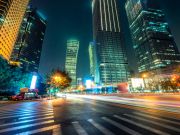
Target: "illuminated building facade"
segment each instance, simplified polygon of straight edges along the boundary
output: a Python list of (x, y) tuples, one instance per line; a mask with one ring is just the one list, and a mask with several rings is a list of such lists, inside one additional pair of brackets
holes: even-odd
[(177, 47), (172, 34), (170, 30), (169, 26), (165, 18), (165, 16), (163, 12), (160, 8), (157, 0), (127, 0), (126, 4), (125, 6), (129, 23), (129, 27), (130, 29), (133, 42), (133, 46), (135, 51), (136, 56), (138, 60), (138, 68), (139, 72), (144, 72), (160, 68), (166, 67), (166, 66), (180, 63), (180, 55), (178, 51)]
[(1, 55), (7, 60), (9, 60), (15, 43), (19, 30), (24, 15), (28, 4), (29, 2), (29, 0), (0, 0), (0, 55)]
[(77, 83), (75, 82), (77, 82), (76, 79), (77, 69), (76, 71), (77, 65), (77, 60), (79, 48), (79, 41), (77, 40), (68, 40), (67, 43), (66, 58), (65, 66), (65, 70), (67, 71), (70, 76), (72, 80), (72, 84), (71, 82), (72, 87), (75, 87)]
[(36, 9), (34, 9), (30, 7), (29, 6), (27, 10), (20, 28), (19, 34), (16, 41), (11, 57), (11, 61), (21, 62), (21, 67), (27, 71), (34, 72), (38, 72), (42, 48), (44, 36), (45, 36), (46, 24), (46, 20), (42, 14)]
[(90, 67), (90, 74), (92, 78), (93, 76), (93, 79), (95, 79), (96, 69), (96, 58), (95, 47), (95, 43), (94, 42), (90, 42), (89, 47), (89, 53)]
[(77, 86), (84, 84), (83, 83), (82, 78), (77, 78)]
[(0, 28), (4, 22), (9, 9), (12, 2), (12, 0), (1, 0), (0, 3)]
[(121, 82), (127, 82), (129, 73), (127, 67), (128, 66), (127, 59), (125, 52), (125, 48), (122, 42), (121, 32), (120, 28), (118, 2), (117, 0), (93, 0), (92, 5), (93, 11), (93, 36), (94, 40), (96, 43), (95, 45), (97, 57), (97, 65), (99, 78), (99, 82), (103, 84), (104, 85), (116, 85)]

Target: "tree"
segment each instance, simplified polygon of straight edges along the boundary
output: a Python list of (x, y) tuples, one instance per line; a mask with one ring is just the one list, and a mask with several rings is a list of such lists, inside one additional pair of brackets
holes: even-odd
[(11, 73), (8, 71), (10, 71), (10, 67), (7, 61), (1, 57), (0, 58), (0, 90), (2, 90), (6, 89), (9, 83), (11, 77)]
[(52, 70), (50, 74), (47, 75), (46, 80), (46, 84), (50, 87), (48, 88), (54, 89), (63, 90), (68, 87), (70, 86), (72, 80), (66, 71), (63, 71), (59, 69), (54, 69), (56, 70)]
[(27, 87), (27, 83), (30, 83), (27, 81), (29, 77), (29, 74), (25, 72), (19, 67), (14, 65), (10, 65), (6, 60), (0, 57), (0, 92), (3, 93), (10, 93), (8, 92), (14, 93), (14, 94), (19, 92), (20, 88)]

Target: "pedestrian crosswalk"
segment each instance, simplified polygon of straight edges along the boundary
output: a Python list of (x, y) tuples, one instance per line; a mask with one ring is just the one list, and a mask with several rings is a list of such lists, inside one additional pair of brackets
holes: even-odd
[(54, 120), (54, 116), (53, 109), (52, 105), (42, 103), (34, 102), (26, 102), (28, 103), (9, 105), (11, 106), (4, 106), (0, 108), (0, 135), (15, 135), (13, 134), (22, 135), (27, 135), (39, 133), (52, 130), (53, 135), (61, 135), (60, 132), (60, 124), (56, 124)]
[[(145, 135), (143, 134), (152, 135), (180, 135), (180, 119), (174, 118), (167, 116), (160, 117), (156, 115), (144, 112), (136, 111), (128, 113), (117, 114), (111, 115), (99, 115), (85, 118), (81, 119), (73, 120), (67, 122), (63, 122), (57, 123), (54, 114), (53, 107), (49, 105), (41, 105), (37, 106), (36, 103), (31, 103), (31, 107), (28, 106), (28, 103), (24, 106), (19, 105), (19, 106), (15, 105), (10, 107), (4, 107), (0, 108), (0, 135), (29, 135), (33, 134), (40, 135), (46, 134), (57, 135)], [(32, 107), (33, 105), (37, 107)]]

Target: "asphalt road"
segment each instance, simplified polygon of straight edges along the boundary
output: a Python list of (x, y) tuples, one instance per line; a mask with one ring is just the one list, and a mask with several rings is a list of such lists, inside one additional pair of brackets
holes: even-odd
[[(104, 101), (93, 98), (89, 98), (72, 96), (65, 99), (57, 99), (50, 101), (23, 102), (18, 102), (11, 104), (5, 104), (0, 107), (0, 135), (28, 135), (32, 134), (39, 135), (180, 135), (180, 113), (172, 111), (179, 107), (160, 105), (154, 105), (154, 109), (151, 103), (150, 105), (145, 102), (141, 102), (141, 105), (137, 106), (137, 101), (132, 100), (132, 104), (121, 102), (115, 103), (108, 101)], [(168, 108), (164, 110), (161, 108)]]

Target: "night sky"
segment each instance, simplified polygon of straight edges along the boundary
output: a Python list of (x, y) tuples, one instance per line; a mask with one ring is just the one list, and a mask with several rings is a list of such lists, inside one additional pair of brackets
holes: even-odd
[[(92, 41), (92, 17), (91, 4), (91, 0), (51, 0), (53, 1), (47, 0), (32, 0), (31, 5), (37, 8), (46, 16), (48, 24), (44, 41), (42, 54), (41, 58), (40, 69), (40, 73), (45, 74), (52, 70), (50, 69), (57, 68), (64, 68), (65, 58), (66, 47), (66, 43), (67, 39), (78, 39), (80, 42), (80, 47), (78, 59), (78, 63), (77, 67), (78, 71), (77, 77), (86, 77), (89, 73), (89, 67), (88, 46), (90, 41)], [(180, 4), (180, 0), (158, 0), (162, 2), (162, 7), (164, 10), (176, 42), (180, 51), (180, 10), (179, 6)], [(136, 66), (133, 53), (132, 44), (130, 40), (129, 32), (128, 28), (127, 19), (125, 15), (124, 4), (124, 0), (120, 0), (121, 5), (120, 6), (121, 18), (120, 16), (121, 22), (122, 32), (123, 32), (126, 45), (126, 48), (129, 60), (130, 69), (135, 71)]]

